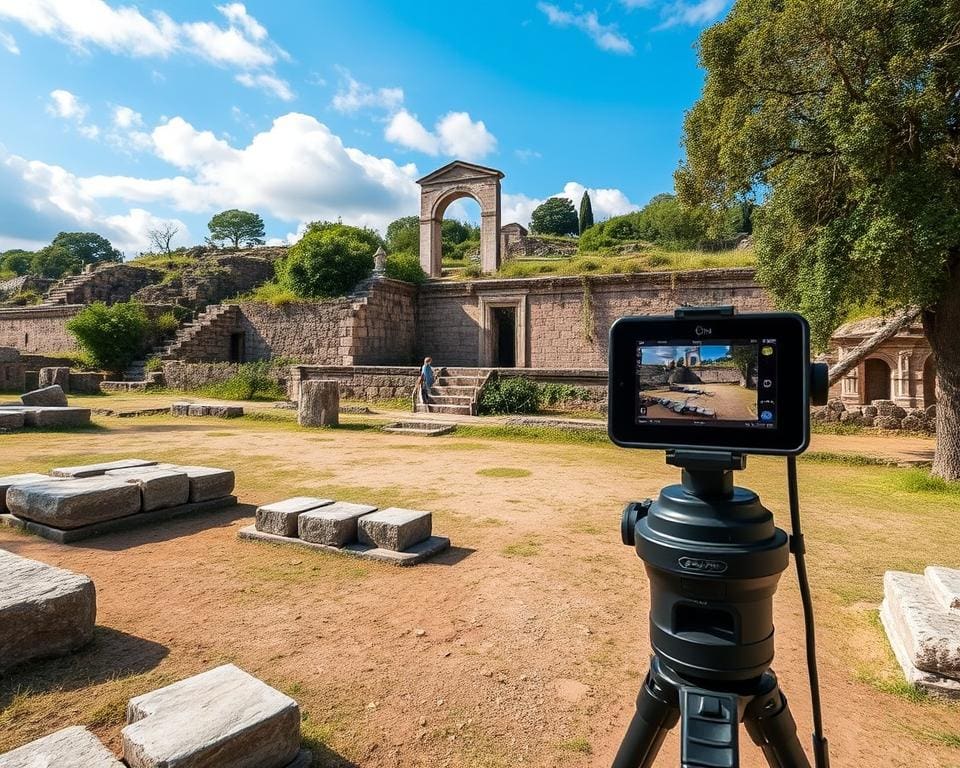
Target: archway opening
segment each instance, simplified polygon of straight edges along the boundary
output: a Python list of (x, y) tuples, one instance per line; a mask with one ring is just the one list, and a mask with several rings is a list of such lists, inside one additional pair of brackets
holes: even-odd
[(936, 365), (932, 355), (929, 355), (924, 363), (922, 375), (923, 379), (923, 388), (924, 408), (937, 403), (937, 389), (936, 384), (937, 376)]
[(481, 230), (480, 226), (481, 210), (478, 201), (468, 194), (462, 194), (443, 201), (442, 208), (438, 208), (437, 218), (441, 244), (442, 268), (462, 270), (474, 265), (479, 269), (481, 248)]
[(891, 387), (891, 368), (884, 360), (877, 358), (868, 358), (864, 364), (864, 376), (865, 380), (864, 391), (865, 402), (870, 403), (876, 400), (885, 400), (890, 399)]

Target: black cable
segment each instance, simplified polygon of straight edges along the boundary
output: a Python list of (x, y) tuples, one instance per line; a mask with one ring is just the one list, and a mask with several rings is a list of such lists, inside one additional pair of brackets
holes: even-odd
[(812, 705), (814, 761), (816, 768), (829, 768), (828, 743), (823, 734), (822, 716), (816, 653), (816, 645), (813, 607), (804, 556), (805, 548), (801, 527), (796, 456), (787, 456), (788, 491), (791, 525), (790, 551), (794, 554), (804, 617), (806, 654)]

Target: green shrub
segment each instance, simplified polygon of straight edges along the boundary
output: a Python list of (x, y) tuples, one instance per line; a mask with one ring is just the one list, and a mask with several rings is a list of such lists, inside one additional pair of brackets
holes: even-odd
[(240, 300), (249, 300), (262, 302), (271, 304), (275, 306), (283, 306), (301, 301), (300, 297), (292, 290), (274, 281), (270, 281), (262, 284), (249, 293), (244, 296), (240, 297)]
[(278, 266), (279, 284), (291, 290), (299, 297), (315, 299), (347, 295), (358, 283), (369, 275), (374, 265), (373, 255), (376, 247), (364, 231), (344, 225), (335, 225), (320, 230), (308, 231), (300, 241), (289, 249), (287, 256)]
[(163, 369), (163, 360), (158, 357), (154, 356), (149, 358), (146, 362), (145, 368), (147, 372), (161, 372)]
[(477, 278), (481, 277), (482, 273), (480, 265), (475, 263), (469, 263), (463, 270), (463, 276), (470, 278)]
[(236, 373), (225, 381), (208, 385), (200, 389), (201, 394), (210, 397), (226, 400), (260, 400), (269, 401), (286, 399), (286, 394), (277, 380), (271, 373), (272, 368), (270, 363), (264, 362), (253, 362), (239, 365)]
[(36, 291), (32, 289), (17, 291), (9, 297), (5, 303), (11, 306), (26, 306), (38, 304), (42, 301), (42, 296)]
[(174, 312), (170, 311), (164, 313), (157, 317), (155, 324), (155, 329), (157, 334), (162, 337), (168, 337), (176, 334), (180, 327), (180, 322)]
[(386, 275), (390, 278), (416, 284), (421, 284), (426, 280), (427, 276), (421, 266), (417, 255), (410, 253), (396, 253), (388, 256), (386, 260)]
[(525, 377), (512, 377), (510, 378), (499, 378), (492, 381), (484, 388), (480, 398), (479, 407), (480, 412), (484, 414), (516, 414), (535, 413), (539, 410), (541, 399), (541, 389), (534, 381)]
[(141, 354), (151, 323), (142, 305), (138, 302), (130, 301), (108, 306), (101, 302), (94, 303), (84, 308), (67, 323), (66, 328), (76, 339), (81, 348), (88, 353), (94, 364), (112, 372), (120, 372)]
[(560, 404), (565, 402), (586, 400), (590, 399), (590, 392), (584, 388), (572, 385), (560, 383), (548, 383), (540, 385), (540, 401), (542, 405), (550, 406)]

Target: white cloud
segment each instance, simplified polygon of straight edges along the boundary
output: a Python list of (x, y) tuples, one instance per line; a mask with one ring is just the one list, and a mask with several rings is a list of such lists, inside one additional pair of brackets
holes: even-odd
[(48, 112), (56, 117), (83, 122), (88, 112), (88, 107), (82, 104), (76, 95), (66, 90), (60, 89), (55, 89), (49, 93), (51, 101), (48, 105)]
[(15, 38), (10, 34), (0, 30), (0, 46), (1, 46), (10, 53), (14, 55), (19, 55), (20, 51), (17, 45)]
[(113, 114), (113, 123), (117, 128), (124, 129), (129, 129), (138, 127), (143, 125), (142, 115), (129, 107), (119, 105), (114, 107)]
[(628, 10), (632, 10), (651, 7), (656, 4), (656, 0), (619, 0), (621, 5)]
[(269, 66), (274, 63), (275, 57), (272, 52), (257, 42), (249, 39), (240, 28), (231, 26), (225, 29), (212, 22), (196, 22), (182, 24), (182, 30), (187, 39), (194, 47), (195, 53), (217, 65), (230, 65), (248, 69)]
[(553, 4), (541, 1), (536, 7), (544, 14), (551, 25), (561, 27), (574, 27), (581, 30), (591, 38), (597, 46), (603, 50), (615, 53), (628, 55), (634, 52), (633, 46), (629, 39), (619, 32), (615, 24), (604, 24), (600, 22), (597, 12), (593, 10), (576, 13), (565, 11)]
[(392, 111), (400, 107), (404, 101), (404, 90), (398, 87), (380, 88), (375, 89), (354, 79), (347, 70), (340, 68), (341, 80), (340, 85), (332, 101), (332, 106), (341, 113), (352, 114), (366, 108), (375, 108)]
[(541, 158), (542, 154), (538, 151), (531, 149), (521, 148), (514, 150), (514, 155), (522, 162), (528, 162), (528, 161)]
[(79, 133), (86, 138), (93, 140), (97, 139), (100, 135), (100, 128), (95, 125), (81, 125), (77, 128)]
[[(590, 194), (592, 210), (597, 221), (639, 210), (640, 206), (633, 204), (621, 190), (613, 188), (588, 188), (578, 182), (570, 181), (565, 184), (562, 191), (549, 197), (567, 197), (577, 208), (585, 189)], [(544, 202), (547, 198), (537, 199), (521, 194), (513, 194), (503, 193), (502, 198), (502, 223), (519, 222), (525, 226), (529, 225), (530, 217), (534, 209)]]
[(691, 3), (684, 0), (677, 0), (666, 5), (662, 12), (664, 20), (660, 28), (667, 28), (683, 24), (693, 26), (707, 24), (719, 18), (727, 7), (729, 0), (701, 0)]
[(234, 2), (227, 5), (217, 6), (217, 10), (221, 12), (228, 20), (232, 24), (242, 27), (249, 38), (257, 41), (266, 39), (268, 35), (266, 28), (262, 25), (253, 17), (248, 14), (243, 3)]
[(383, 134), (388, 141), (435, 156), (441, 154), (468, 159), (478, 160), (491, 153), (496, 147), (497, 141), (494, 135), (488, 131), (483, 121), (473, 121), (467, 112), (450, 112), (438, 121), (433, 132), (426, 129), (415, 116), (402, 109), (391, 118)]
[(254, 75), (250, 73), (240, 73), (234, 78), (241, 84), (249, 88), (258, 88), (271, 94), (284, 101), (292, 101), (295, 97), (295, 95), (286, 81), (273, 75), (263, 73)]

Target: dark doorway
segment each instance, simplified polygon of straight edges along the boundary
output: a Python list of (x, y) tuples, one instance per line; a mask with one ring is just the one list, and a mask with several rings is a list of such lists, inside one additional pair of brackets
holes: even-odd
[(891, 372), (890, 368), (886, 362), (877, 358), (866, 359), (864, 366), (865, 383), (864, 388), (864, 402), (868, 404), (876, 400), (883, 400), (890, 399)]
[(233, 363), (242, 363), (244, 355), (244, 332), (231, 333), (230, 342), (229, 360)]
[(495, 363), (497, 367), (510, 368), (516, 367), (516, 307), (494, 307), (493, 312), (495, 343)]
[(923, 380), (923, 388), (924, 408), (936, 404), (937, 400), (936, 387), (936, 365), (931, 354), (925, 361), (922, 374)]

